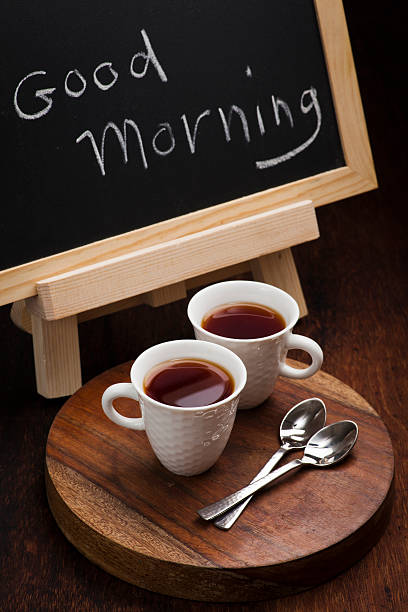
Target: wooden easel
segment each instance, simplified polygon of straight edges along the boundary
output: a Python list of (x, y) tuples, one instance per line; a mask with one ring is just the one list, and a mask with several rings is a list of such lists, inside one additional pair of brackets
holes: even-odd
[(299, 304), (301, 317), (307, 313), (304, 297), (290, 247), (317, 238), (319, 234), (314, 207), (310, 200), (288, 205), (195, 233), (92, 265), (80, 267), (72, 271), (36, 282), (38, 296), (14, 302), (10, 317), (18, 327), (32, 334), (37, 387), (39, 393), (48, 399), (72, 394), (82, 385), (78, 323), (146, 303), (159, 306), (184, 298), (188, 289), (205, 285), (250, 271), (254, 279), (275, 285), (289, 292)]
[(57, 397), (73, 393), (82, 385), (77, 323), (146, 302), (153, 305), (161, 305), (184, 297), (187, 290), (251, 270), (254, 278), (282, 287), (296, 298), (303, 316), (307, 311), (290, 247), (319, 237), (314, 207), (344, 199), (375, 188), (377, 183), (342, 2), (314, 0), (344, 159), (344, 165), (296, 180), (199, 210), (156, 223), (7, 269), (0, 272), (0, 305), (14, 302), (11, 315), (16, 325), (32, 333), (38, 392), (47, 397)]

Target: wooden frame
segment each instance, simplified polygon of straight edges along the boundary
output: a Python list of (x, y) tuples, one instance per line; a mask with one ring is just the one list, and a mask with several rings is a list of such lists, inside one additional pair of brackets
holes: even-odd
[[(377, 184), (347, 29), (345, 17), (341, 0), (315, 0), (315, 4), (331, 87), (339, 132), (346, 164), (342, 167), (202, 210), (171, 219), (152, 225), (0, 272), (0, 305), (37, 295), (46, 278), (73, 272), (85, 266), (104, 265), (105, 261), (131, 254), (142, 253), (151, 248), (158, 247), (162, 257), (171, 256), (182, 240), (187, 240), (194, 252), (194, 242), (200, 243), (202, 231), (216, 230), (219, 226), (244, 220), (250, 216), (267, 212), (303, 199), (309, 199), (318, 206), (351, 196), (375, 188)], [(151, 289), (180, 280), (179, 270), (173, 277), (171, 269), (165, 279), (158, 280), (153, 266), (150, 271), (144, 268), (144, 281)], [(245, 247), (240, 260), (248, 259)], [(197, 268), (194, 273), (201, 274), (207, 270)], [(109, 303), (110, 296), (105, 303)]]

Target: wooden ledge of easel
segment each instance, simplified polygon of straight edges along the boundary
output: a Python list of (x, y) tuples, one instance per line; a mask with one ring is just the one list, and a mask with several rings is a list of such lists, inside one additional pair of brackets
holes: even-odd
[(24, 300), (13, 303), (11, 317), (16, 326), (33, 335), (33, 343), (37, 391), (47, 399), (69, 395), (75, 392), (82, 385), (78, 328), (78, 323), (134, 307), (142, 303), (147, 303), (156, 306), (171, 302), (186, 296), (187, 290), (251, 272), (254, 279), (276, 285), (289, 292), (298, 302), (301, 316), (307, 315), (307, 309), (292, 253), (290, 248), (278, 252), (218, 270), (154, 291), (83, 312), (64, 319), (49, 321), (28, 311)]
[(151, 291), (245, 261), (256, 259), (316, 238), (319, 234), (315, 211), (311, 201), (302, 201), (179, 238), (115, 258), (43, 280), (37, 283), (38, 296), (26, 300), (27, 307), (33, 315), (52, 321), (68, 317), (115, 302)]
[(290, 247), (317, 238), (319, 234), (314, 207), (310, 201), (294, 204), (171, 241), (99, 264), (80, 268), (73, 272), (46, 279), (37, 284), (38, 296), (13, 304), (11, 318), (17, 326), (32, 333), (37, 387), (38, 392), (48, 399), (73, 394), (82, 385), (78, 328), (79, 322), (112, 313), (143, 303), (159, 306), (185, 297), (187, 289), (214, 282), (249, 271), (254, 279), (276, 285), (290, 293), (298, 301), (301, 317), (307, 312), (302, 290)]
[(46, 398), (52, 398), (70, 395), (82, 386), (78, 323), (137, 306), (142, 303), (148, 303), (156, 307), (185, 297), (187, 290), (251, 272), (254, 279), (275, 285), (289, 292), (299, 304), (300, 316), (307, 315), (307, 309), (292, 253), (290, 248), (202, 275), (147, 293), (83, 312), (60, 320), (50, 321), (28, 311), (24, 300), (13, 303), (11, 318), (17, 326), (33, 335), (33, 343), (37, 391)]
[[(300, 317), (307, 316), (307, 307), (291, 250), (290, 248), (278, 252), (198, 276), (176, 284), (172, 285), (144, 294), (125, 299), (77, 314), (77, 323), (80, 323), (133, 308), (143, 304), (147, 304), (156, 307), (171, 303), (179, 299), (185, 298), (189, 290), (225, 280), (234, 277), (241, 277), (250, 273), (255, 280), (275, 285), (291, 294), (299, 305)], [(32, 334), (32, 313), (27, 309), (26, 300), (20, 300), (12, 304), (10, 316), (14, 324), (23, 331)]]

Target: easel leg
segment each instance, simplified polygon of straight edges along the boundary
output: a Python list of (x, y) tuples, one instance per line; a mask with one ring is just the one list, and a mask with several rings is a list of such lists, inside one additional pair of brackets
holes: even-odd
[[(35, 298), (28, 300), (28, 308), (25, 300), (18, 301), (13, 304), (10, 315), (12, 320), (16, 326), (25, 331), (32, 334), (37, 388), (38, 393), (47, 398), (55, 398), (70, 395), (82, 386), (80, 355), (78, 332), (78, 320), (82, 318), (75, 316), (49, 321), (36, 314), (36, 305)], [(156, 307), (184, 298), (186, 294), (186, 287), (184, 281), (143, 294), (143, 301), (139, 297), (132, 299), (132, 304), (144, 302)], [(83, 321), (100, 315), (106, 311), (111, 312), (109, 308), (101, 308), (94, 311), (91, 317), (86, 312)], [(111, 311), (121, 310), (125, 305), (121, 304), (120, 308), (116, 308)], [(130, 300), (126, 300), (127, 307)]]
[(298, 302), (300, 313), (300, 317), (307, 315), (307, 308), (293, 256), (290, 248), (288, 248), (250, 261), (252, 274), (254, 279), (263, 282), (271, 284), (282, 289), (291, 295)]
[(171, 303), (178, 300), (186, 297), (186, 286), (184, 281), (166, 286), (162, 287), (144, 294), (144, 301), (154, 307), (158, 307), (167, 304)]
[(32, 334), (32, 329), (31, 316), (26, 307), (25, 300), (20, 300), (13, 303), (10, 314), (11, 319), (16, 326), (23, 331)]
[(80, 388), (82, 384), (77, 317), (74, 316), (54, 321), (48, 321), (32, 313), (32, 331), (37, 389), (38, 393), (47, 398), (52, 398), (70, 395)]

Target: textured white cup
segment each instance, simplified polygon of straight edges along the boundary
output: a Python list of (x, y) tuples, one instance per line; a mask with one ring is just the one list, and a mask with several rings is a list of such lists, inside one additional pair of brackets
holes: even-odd
[[(168, 469), (174, 473), (185, 476), (196, 475), (209, 469), (217, 460), (223, 451), (228, 440), (233, 426), (240, 394), (246, 383), (246, 370), (241, 360), (232, 352), (224, 347), (206, 342), (193, 340), (175, 340), (156, 345), (143, 352), (136, 360), (132, 366), (130, 375), (131, 383), (118, 383), (107, 388), (102, 397), (102, 407), (106, 415), (116, 424), (135, 430), (145, 430), (153, 450), (160, 462)], [(219, 365), (230, 373), (234, 381), (234, 389), (232, 394), (223, 400), (207, 406), (188, 408), (182, 408), (164, 404), (153, 399), (144, 393), (143, 384), (146, 375), (154, 366), (172, 359), (203, 359)], [(118, 397), (127, 397), (139, 401), (142, 414), (142, 418), (131, 418), (120, 415), (113, 406), (112, 402)]]
[[(247, 383), (241, 395), (238, 408), (245, 409), (257, 406), (269, 397), (279, 375), (299, 379), (310, 377), (320, 369), (323, 359), (322, 350), (316, 342), (306, 337), (291, 332), (299, 317), (299, 309), (297, 303), (289, 294), (278, 288), (261, 282), (239, 280), (222, 282), (208, 286), (195, 294), (188, 304), (188, 316), (194, 328), (196, 339), (215, 343), (233, 351), (241, 358), (247, 370)], [(263, 338), (247, 339), (232, 339), (213, 334), (202, 327), (203, 318), (212, 309), (222, 305), (236, 302), (254, 303), (267, 306), (279, 312), (285, 319), (286, 327), (278, 333)], [(312, 364), (303, 369), (296, 369), (285, 363), (286, 356), (288, 349), (300, 349), (306, 351), (312, 358)]]

